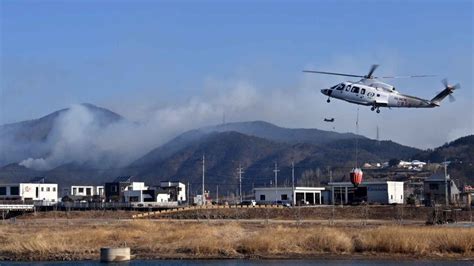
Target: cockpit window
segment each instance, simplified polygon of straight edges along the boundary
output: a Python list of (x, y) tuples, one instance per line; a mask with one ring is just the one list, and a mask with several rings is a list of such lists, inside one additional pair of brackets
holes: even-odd
[(352, 92), (357, 94), (358, 92), (359, 94), (359, 87), (354, 86), (351, 91)]
[(343, 90), (345, 86), (345, 85), (341, 83), (342, 84), (339, 84), (336, 88), (336, 90)]
[(363, 88), (362, 88), (360, 93), (363, 95), (364, 95), (366, 90)]
[(351, 89), (351, 85), (349, 85), (346, 87), (346, 91), (350, 91)]

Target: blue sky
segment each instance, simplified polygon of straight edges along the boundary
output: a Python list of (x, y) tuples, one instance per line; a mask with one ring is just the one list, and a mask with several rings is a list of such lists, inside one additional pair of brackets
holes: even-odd
[[(398, 80), (393, 82), (405, 93), (430, 98), (441, 89), (439, 80), (445, 76), (463, 85), (455, 105), (445, 104), (443, 113), (416, 110), (420, 115), (403, 110), (387, 111), (385, 119), (400, 118), (399, 122), (418, 123), (418, 119), (429, 120), (433, 128), (441, 115), (447, 118), (456, 116), (460, 110), (468, 115), (467, 127), (457, 120), (450, 127), (459, 128), (459, 133), (450, 133), (418, 146), (434, 146), (459, 135), (472, 133), (473, 115), (472, 75), (473, 71), (473, 1), (85, 1), (4, 1), (0, 2), (1, 12), (1, 109), (0, 124), (35, 118), (75, 103), (88, 102), (110, 108), (134, 119), (139, 119), (151, 110), (189, 104), (190, 99), (198, 98), (204, 102), (208, 96), (205, 92), (214, 89), (231, 90), (234, 83), (244, 82), (263, 95), (311, 86), (316, 90), (343, 80), (329, 77), (306, 77), (300, 72), (304, 67), (335, 71), (347, 71), (364, 74), (372, 63), (380, 63), (379, 74), (439, 74), (439, 78), (423, 80)], [(255, 119), (266, 119), (284, 126), (321, 127), (326, 125), (312, 121), (311, 115), (300, 119), (295, 116), (273, 117), (270, 110), (256, 110)], [(314, 105), (326, 104), (322, 95), (315, 95)], [(343, 131), (353, 130), (348, 120), (337, 129)], [(353, 108), (344, 106), (342, 116), (353, 114)], [(241, 116), (235, 112), (234, 120), (252, 119), (250, 115)], [(409, 135), (399, 140), (416, 146), (416, 141), (409, 142)], [(314, 115), (318, 121), (322, 113)], [(397, 134), (386, 136), (396, 139)], [(392, 131), (391, 126), (387, 125), (387, 131)], [(325, 112), (319, 108), (314, 112)]]

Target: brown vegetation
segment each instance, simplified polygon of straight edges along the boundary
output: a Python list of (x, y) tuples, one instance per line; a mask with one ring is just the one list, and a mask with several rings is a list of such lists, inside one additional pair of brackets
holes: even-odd
[(47, 226), (36, 224), (12, 225), (8, 224), (0, 225), (0, 255), (3, 259), (34, 260), (97, 259), (100, 247), (128, 245), (137, 257), (144, 258), (182, 257), (205, 258), (278, 257), (310, 257), (332, 254), (363, 254), (400, 255), (428, 257), (438, 255), (453, 257), (470, 257), (474, 252), (474, 229), (464, 228), (397, 226), (385, 226), (373, 228), (342, 228), (318, 226), (303, 227), (261, 225), (250, 227), (237, 223), (186, 223), (174, 222), (170, 223), (147, 221), (134, 221), (103, 224), (72, 225), (61, 224)]

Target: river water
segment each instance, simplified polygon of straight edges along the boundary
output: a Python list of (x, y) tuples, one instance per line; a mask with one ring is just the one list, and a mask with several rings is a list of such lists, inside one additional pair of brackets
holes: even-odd
[(217, 266), (283, 266), (289, 265), (308, 266), (321, 266), (325, 265), (334, 266), (363, 266), (367, 265), (400, 266), (414, 265), (429, 266), (474, 265), (474, 261), (458, 261), (418, 260), (403, 260), (399, 261), (395, 260), (311, 260), (237, 260), (233, 259), (231, 260), (138, 260), (122, 263), (112, 263), (106, 264), (95, 261), (56, 262), (0, 262), (0, 266), (21, 265), (50, 266), (55, 266), (59, 265), (64, 266), (102, 266), (106, 265), (109, 266), (113, 265), (120, 266), (150, 266), (154, 265), (173, 266), (202, 266), (206, 265)]

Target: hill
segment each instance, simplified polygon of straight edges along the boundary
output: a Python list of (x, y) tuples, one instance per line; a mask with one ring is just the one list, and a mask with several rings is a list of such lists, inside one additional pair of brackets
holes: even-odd
[(461, 185), (465, 183), (470, 185), (474, 180), (474, 135), (469, 135), (445, 144), (433, 150), (424, 151), (416, 155), (416, 158), (434, 163), (440, 163), (448, 160), (450, 163), (448, 167), (451, 177), (457, 179)]
[[(212, 133), (235, 132), (250, 136), (258, 137), (264, 139), (280, 143), (295, 144), (301, 143), (316, 144), (323, 144), (339, 140), (345, 140), (352, 143), (356, 135), (351, 133), (340, 133), (329, 131), (325, 131), (317, 129), (295, 129), (280, 127), (270, 123), (262, 121), (251, 121), (247, 122), (238, 122), (206, 127), (188, 131), (182, 134), (163, 145), (155, 149), (132, 164), (132, 166), (138, 166), (153, 163), (167, 158), (176, 152), (185, 147), (192, 144), (193, 142), (201, 140)], [(365, 139), (362, 135), (358, 138)]]
[[(245, 170), (243, 189), (249, 191), (254, 186), (269, 185), (273, 177), (274, 162), (278, 162), (280, 171), (280, 182), (289, 184), (291, 173), (291, 162), (295, 163), (295, 177), (304, 178), (308, 171), (325, 171), (327, 166), (349, 170), (355, 163), (354, 139), (348, 140), (329, 141), (325, 144), (301, 143), (294, 141), (286, 141), (280, 142), (232, 131), (226, 132), (211, 132), (207, 134), (201, 132), (193, 131), (184, 134), (164, 145), (152, 151), (132, 164), (131, 168), (134, 174), (151, 183), (164, 179), (176, 179), (188, 181), (198, 190), (202, 180), (202, 155), (206, 154), (206, 183), (214, 187), (219, 185), (223, 191), (235, 191), (238, 183), (236, 171), (240, 164)], [(407, 159), (421, 151), (417, 149), (397, 144), (389, 141), (382, 142), (361, 138), (359, 157), (360, 161), (385, 161), (391, 158), (402, 158)]]
[[(59, 134), (60, 128), (70, 126), (66, 124), (62, 127), (61, 123), (68, 119), (76, 119), (73, 117), (67, 117), (72, 108), (66, 108), (54, 112), (38, 119), (3, 125), (0, 126), (0, 166), (12, 163), (16, 163), (29, 158), (42, 158), (53, 152), (55, 142), (54, 139)], [(81, 108), (87, 112), (91, 117), (79, 117), (79, 119), (91, 119), (98, 128), (103, 128), (109, 125), (123, 120), (123, 117), (111, 111), (88, 103), (84, 103), (76, 106)]]
[[(241, 165), (244, 169), (243, 189), (249, 192), (253, 186), (269, 185), (274, 179), (274, 163), (278, 162), (279, 174), (279, 183), (290, 183), (292, 161), (295, 165), (295, 175), (299, 185), (319, 184), (327, 179), (327, 166), (332, 169), (334, 180), (347, 180), (347, 173), (355, 164), (355, 140), (358, 139), (359, 152), (358, 157), (359, 165), (365, 162), (382, 162), (394, 158), (407, 160), (412, 159), (435, 162), (440, 162), (446, 159), (453, 162), (450, 168), (453, 177), (460, 177), (466, 180), (473, 178), (474, 136), (464, 137), (433, 150), (422, 151), (418, 149), (401, 145), (391, 141), (377, 141), (350, 133), (340, 133), (315, 129), (293, 129), (281, 127), (262, 121), (239, 122), (201, 128), (185, 132), (165, 144), (155, 148), (126, 167), (121, 167), (113, 160), (119, 160), (120, 154), (109, 158), (107, 153), (99, 154), (85, 153), (86, 157), (97, 156), (103, 164), (98, 165), (87, 160), (75, 160), (72, 156), (62, 163), (47, 170), (33, 170), (17, 163), (29, 157), (37, 158), (52, 153), (51, 139), (57, 137), (57, 127), (61, 120), (72, 118), (66, 116), (71, 109), (62, 109), (39, 119), (1, 126), (0, 133), (2, 140), (9, 139), (18, 146), (5, 146), (6, 141), (2, 141), (2, 152), (0, 160), (7, 163), (0, 171), (1, 182), (26, 181), (35, 176), (46, 176), (48, 180), (62, 185), (81, 184), (101, 184), (120, 175), (135, 175), (137, 179), (156, 185), (160, 180), (175, 179), (190, 183), (195, 192), (200, 189), (202, 174), (202, 154), (206, 155), (206, 182), (212, 190), (219, 184), (222, 193), (234, 193), (238, 187), (237, 168)], [(122, 116), (108, 110), (88, 104), (80, 105), (87, 111), (99, 131), (103, 128), (125, 120)], [(87, 140), (93, 137), (86, 135), (81, 140)], [(87, 145), (83, 151), (90, 150)]]

